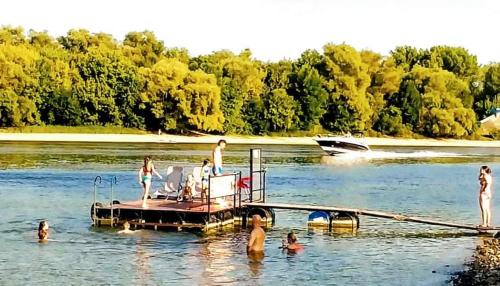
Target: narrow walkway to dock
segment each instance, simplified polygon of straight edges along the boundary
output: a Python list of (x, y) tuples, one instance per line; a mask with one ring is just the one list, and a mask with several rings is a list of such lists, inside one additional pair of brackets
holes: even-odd
[(464, 229), (475, 230), (480, 232), (500, 230), (500, 227), (496, 226), (485, 228), (479, 227), (475, 225), (434, 220), (420, 217), (403, 215), (404, 214), (397, 214), (386, 212), (361, 209), (350, 208), (334, 207), (311, 205), (276, 203), (244, 203), (245, 206), (250, 207), (255, 207), (279, 209), (293, 210), (314, 211), (339, 212), (383, 218), (390, 219), (399, 221), (403, 221), (450, 227)]

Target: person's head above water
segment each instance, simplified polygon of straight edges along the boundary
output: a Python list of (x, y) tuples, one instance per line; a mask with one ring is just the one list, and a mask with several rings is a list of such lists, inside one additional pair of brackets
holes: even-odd
[(261, 216), (257, 214), (256, 214), (252, 216), (252, 223), (253, 227), (260, 227), (261, 221)]
[(217, 146), (218, 146), (222, 149), (223, 149), (225, 148), (227, 143), (226, 140), (222, 139), (218, 141)]
[(43, 220), (44, 221), (40, 221), (38, 229), (38, 238), (41, 240), (46, 240), (48, 237), (48, 232), (49, 226), (47, 221)]
[(129, 221), (125, 221), (122, 226), (123, 226), (124, 231), (125, 230), (129, 230), (130, 226), (131, 225), (127, 222)]
[(295, 234), (293, 232), (289, 232), (291, 233), (288, 233), (287, 238), (288, 243), (291, 244), (295, 243), (297, 242), (297, 238)]

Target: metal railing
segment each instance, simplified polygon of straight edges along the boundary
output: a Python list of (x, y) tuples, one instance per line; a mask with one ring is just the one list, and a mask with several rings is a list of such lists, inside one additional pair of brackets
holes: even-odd
[[(252, 171), (251, 175), (250, 176), (250, 185), (249, 198), (250, 202), (265, 202), (266, 194), (266, 172), (267, 170), (265, 168), (257, 171)], [(254, 194), (254, 193), (258, 193), (258, 199)], [(256, 180), (257, 179), (258, 184), (256, 187)]]
[(94, 180), (93, 193), (94, 194), (93, 201), (93, 213), (92, 220), (95, 226), (96, 222), (96, 211), (97, 195), (97, 191), (98, 185), (100, 185), (102, 181), (102, 180), (101, 176), (96, 176)]
[[(94, 225), (96, 224), (97, 216), (97, 193), (98, 187), (102, 182), (102, 177), (100, 176), (96, 176), (94, 180), (93, 193), (93, 211), (92, 218)], [(117, 180), (116, 176), (114, 176), (110, 178), (110, 224), (112, 228), (114, 225), (114, 206), (113, 208), (114, 200), (114, 186), (117, 185)]]

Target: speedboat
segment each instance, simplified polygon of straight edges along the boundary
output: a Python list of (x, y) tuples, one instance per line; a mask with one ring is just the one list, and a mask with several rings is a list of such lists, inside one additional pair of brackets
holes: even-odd
[(358, 153), (362, 152), (371, 151), (368, 145), (361, 141), (359, 137), (354, 137), (350, 134), (337, 136), (331, 135), (326, 136), (318, 135), (318, 137), (314, 139), (320, 146), (327, 153), (332, 156), (343, 154)]

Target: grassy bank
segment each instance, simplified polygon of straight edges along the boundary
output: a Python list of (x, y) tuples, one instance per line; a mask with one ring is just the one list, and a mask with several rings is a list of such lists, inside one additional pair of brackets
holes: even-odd
[(87, 134), (151, 134), (150, 132), (138, 129), (115, 126), (28, 126), (24, 127), (18, 127), (0, 128), (0, 133), (61, 133), (68, 134), (66, 133)]

